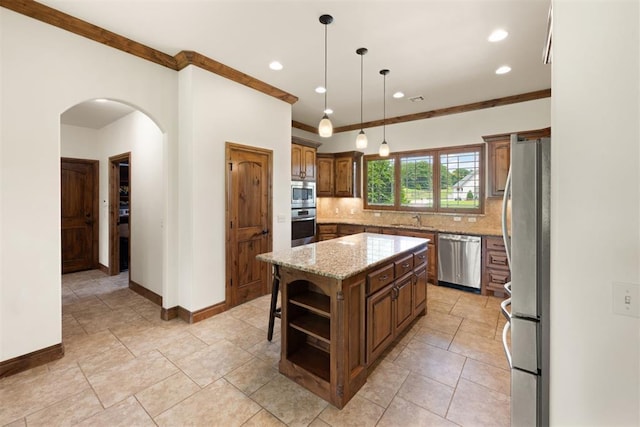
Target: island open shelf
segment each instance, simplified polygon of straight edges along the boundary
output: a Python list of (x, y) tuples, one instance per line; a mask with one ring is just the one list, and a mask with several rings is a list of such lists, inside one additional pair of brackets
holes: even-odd
[(368, 370), (383, 351), (415, 318), (426, 311), (426, 258), (427, 239), (369, 233), (368, 232), (259, 255), (258, 259), (278, 266), (281, 300), (281, 356), (279, 364), (280, 372), (339, 408), (343, 407), (357, 392), (366, 381)]

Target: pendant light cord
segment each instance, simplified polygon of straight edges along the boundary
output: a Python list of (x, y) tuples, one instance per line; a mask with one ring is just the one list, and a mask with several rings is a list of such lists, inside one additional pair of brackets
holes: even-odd
[(327, 104), (327, 90), (328, 92), (327, 83), (327, 39), (328, 41), (327, 34), (327, 25), (329, 24), (324, 24), (325, 30), (325, 39), (324, 60), (325, 64), (324, 69), (324, 84), (325, 88), (324, 99), (324, 114), (326, 114)]
[(361, 59), (361, 106), (360, 110), (361, 116), (360, 114), (361, 124), (361, 131), (363, 131), (363, 59), (364, 53), (360, 55)]
[(383, 77), (383, 129), (383, 142), (386, 142), (386, 74), (384, 74)]

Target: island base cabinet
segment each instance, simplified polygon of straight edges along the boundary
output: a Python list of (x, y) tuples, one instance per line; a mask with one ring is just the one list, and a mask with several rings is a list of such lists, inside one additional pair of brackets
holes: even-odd
[(342, 408), (357, 392), (366, 381), (365, 346), (363, 338), (365, 333), (365, 282), (364, 275), (343, 281), (281, 267), (282, 308), (281, 355), (279, 366), (280, 372), (299, 384), (331, 403), (338, 408)]
[(394, 301), (395, 289), (392, 283), (367, 299), (367, 363), (371, 364), (387, 347), (391, 343), (395, 337), (394, 318)]

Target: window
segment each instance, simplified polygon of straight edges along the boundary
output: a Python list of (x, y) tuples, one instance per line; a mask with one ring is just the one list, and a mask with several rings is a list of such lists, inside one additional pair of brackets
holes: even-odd
[(483, 159), (484, 145), (467, 146), (394, 153), (385, 158), (374, 155), (364, 157), (365, 184), (364, 209), (386, 209), (404, 211), (449, 212), (466, 213), (483, 213), (484, 188), (482, 184), (484, 180)]

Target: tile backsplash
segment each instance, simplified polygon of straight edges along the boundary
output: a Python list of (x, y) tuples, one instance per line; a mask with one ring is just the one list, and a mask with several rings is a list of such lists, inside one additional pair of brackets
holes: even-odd
[[(485, 214), (446, 214), (368, 210), (363, 209), (363, 200), (359, 198), (317, 198), (317, 208), (318, 222), (348, 222), (378, 225), (404, 225), (428, 227), (443, 231), (497, 235), (501, 235), (501, 219), (502, 199), (485, 199)], [(420, 218), (420, 224), (415, 217), (417, 214)]]

